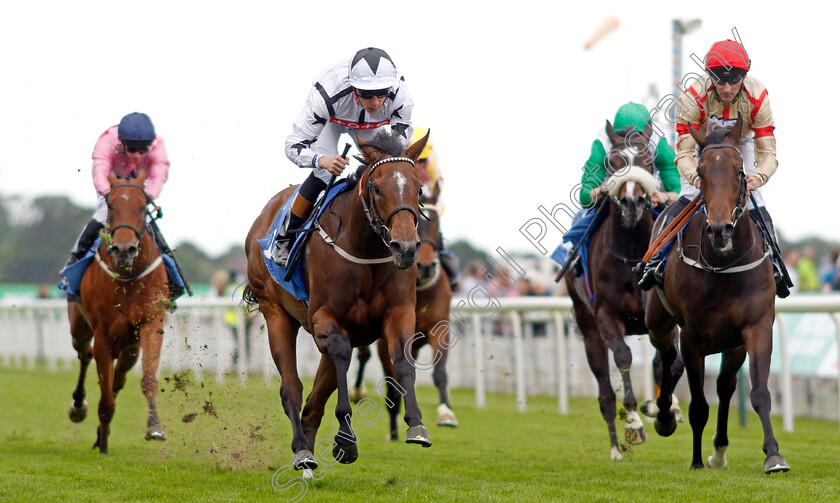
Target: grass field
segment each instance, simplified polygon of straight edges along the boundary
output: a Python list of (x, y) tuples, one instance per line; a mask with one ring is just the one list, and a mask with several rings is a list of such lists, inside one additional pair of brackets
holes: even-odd
[[(360, 437), (360, 458), (352, 465), (321, 466), (322, 479), (308, 482), (302, 501), (390, 502), (557, 501), (779, 502), (840, 501), (840, 431), (837, 424), (797, 417), (795, 434), (787, 434), (774, 417), (774, 429), (791, 472), (769, 476), (763, 473), (762, 433), (757, 415), (749, 411), (747, 428), (737, 427), (737, 411), (732, 411), (728, 469), (690, 471), (691, 433), (688, 423), (680, 424), (672, 438), (659, 438), (647, 422), (648, 441), (625, 453), (624, 462), (610, 462), (608, 436), (595, 399), (574, 399), (568, 416), (557, 415), (555, 398), (529, 397), (527, 414), (517, 413), (513, 395), (489, 395), (487, 409), (476, 410), (471, 390), (453, 390), (452, 401), (461, 425), (457, 430), (435, 427), (436, 391), (421, 387), (419, 398), (434, 445), (430, 448), (385, 441), (386, 420), (367, 426), (354, 421)], [(144, 441), (146, 406), (134, 372), (119, 398), (107, 456), (93, 450), (99, 392), (92, 366), (88, 379), (89, 418), (81, 424), (70, 423), (66, 413), (75, 379), (75, 371), (0, 369), (0, 501), (293, 501), (303, 487), (294, 480), (301, 472), (281, 471), (291, 462), (290, 427), (279, 400), (279, 380), (267, 388), (260, 379), (244, 387), (234, 378), (222, 386), (211, 379), (175, 386), (174, 380), (161, 379), (159, 410), (169, 438), (164, 442)], [(318, 439), (323, 439), (337, 426), (331, 402)], [(704, 439), (704, 457), (710, 455), (714, 421), (709, 422)]]

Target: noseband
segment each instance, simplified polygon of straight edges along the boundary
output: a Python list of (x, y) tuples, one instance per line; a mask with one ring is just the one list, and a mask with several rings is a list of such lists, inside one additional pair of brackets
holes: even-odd
[(372, 176), (375, 170), (381, 165), (390, 162), (408, 162), (413, 168), (415, 164), (412, 159), (404, 157), (392, 157), (377, 161), (371, 167), (368, 175), (367, 190), (370, 201), (369, 207), (364, 196), (360, 190), (360, 196), (364, 211), (372, 229), (383, 241), (386, 245), (390, 245), (390, 231), (388, 226), (392, 218), (398, 211), (405, 210), (409, 210), (414, 217), (416, 228), (418, 220), (417, 212), (412, 206), (406, 205), (400, 205), (394, 208), (383, 222), (379, 215), (375, 205), (374, 190), (374, 186), (372, 180)]
[[(134, 226), (127, 224), (119, 224), (113, 227), (109, 227), (108, 234), (113, 235), (114, 231), (120, 228), (128, 228), (132, 230), (137, 237), (139, 242), (142, 243), (145, 231), (145, 225), (141, 225), (141, 230), (136, 229)], [(144, 196), (147, 204), (151, 201), (143, 188), (137, 185), (129, 184), (119, 184), (112, 187), (112, 193), (111, 191), (106, 199), (110, 207), (109, 197), (113, 193), (113, 189), (127, 187), (135, 188), (143, 191)]]
[[(736, 146), (727, 144), (713, 144), (703, 148), (700, 153), (701, 157), (706, 150), (724, 148), (729, 148), (735, 150), (741, 159), (741, 167), (739, 171), (739, 175), (741, 179), (738, 199), (735, 207), (732, 212), (731, 219), (731, 223), (734, 228), (744, 215), (747, 201), (747, 185), (746, 174), (743, 165), (743, 158), (741, 152)], [(707, 207), (704, 203), (703, 209), (706, 216), (706, 224), (708, 224), (708, 214)]]

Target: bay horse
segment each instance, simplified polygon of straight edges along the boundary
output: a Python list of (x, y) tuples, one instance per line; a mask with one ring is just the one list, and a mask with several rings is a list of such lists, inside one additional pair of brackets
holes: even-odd
[[(653, 132), (650, 123), (640, 135), (632, 125), (616, 133), (611, 123), (606, 121), (606, 132), (613, 145), (607, 157), (608, 171), (613, 175), (604, 181), (610, 188), (610, 197), (599, 204), (609, 205), (606, 220), (592, 232), (587, 265), (593, 298), (591, 302), (581, 280), (576, 278), (571, 268), (565, 275), (566, 285), (573, 303), (574, 314), (583, 337), (588, 364), (598, 383), (600, 409), (608, 428), (611, 448), (610, 455), (612, 460), (623, 460), (616, 432), (616, 395), (610, 381), (609, 349), (620, 372), (624, 390), (625, 440), (630, 444), (643, 444), (647, 436), (639, 414), (630, 376), (632, 354), (623, 337), (647, 333), (641, 292), (631, 268), (642, 258), (647, 249), (653, 224), (650, 196), (657, 187), (653, 174), (653, 155), (648, 151), (647, 140)], [(675, 366), (676, 381), (682, 368)]]
[[(415, 368), (433, 368), (433, 381), (439, 393), (439, 405), (437, 409), (437, 426), (458, 427), (457, 418), (449, 403), (448, 382), (446, 367), (448, 349), (456, 342), (450, 339), (449, 314), (452, 291), (448, 275), (440, 263), (438, 252), (440, 240), (440, 207), (438, 203), (441, 187), (436, 183), (430, 196), (421, 197), (421, 212), (424, 216), (419, 219), (418, 229), (421, 245), (417, 263), (417, 294), (415, 335), (412, 339), (410, 352)], [(382, 363), (384, 375), (390, 378), (385, 380), (387, 391), (387, 404), (390, 417), (389, 440), (398, 441), (397, 420), (400, 409), (400, 390), (394, 385), (396, 377), (385, 340), (381, 339), (377, 341), (378, 354)], [(355, 390), (355, 396), (362, 396), (361, 385), (364, 368), (371, 351), (365, 347), (359, 347), (359, 369)], [(420, 349), (427, 344), (431, 345), (433, 355), (430, 363), (416, 361)]]
[[(414, 163), (428, 140), (428, 135), (402, 152), (400, 137), (395, 132), (381, 131), (368, 143), (359, 139), (359, 147), (368, 165), (356, 173), (358, 187), (338, 195), (321, 217), (319, 225), (333, 242), (329, 243), (317, 235), (310, 240), (303, 260), (304, 278), (309, 297), (308, 306), (284, 290), (270, 275), (257, 239), (265, 235), (282, 206), (294, 192), (294, 187), (287, 188), (272, 198), (255, 221), (248, 234), (245, 245), (248, 262), (248, 285), (243, 299), (249, 303), (258, 303), (266, 321), (271, 354), (282, 378), (281, 395), (284, 410), (291, 421), (293, 436), (291, 445), (296, 469), (315, 469), (319, 465), (313, 454), (316, 436), (328, 398), (337, 388), (338, 397), (335, 413), (340, 425), (332, 447), (333, 458), (342, 463), (353, 463), (358, 457), (357, 440), (351, 422), (351, 407), (348, 394), (347, 371), (353, 347), (368, 345), (381, 337), (386, 340), (399, 385), (404, 389), (406, 441), (428, 447), (431, 441), (422, 420), (414, 389), (415, 370), (403, 350), (410, 342), (415, 324), (417, 257), (420, 247), (417, 225), (421, 183), (414, 170)], [(300, 326), (310, 333), (322, 355), (311, 393), (302, 409), (302, 386), (296, 364), (296, 340)]]
[(115, 397), (125, 384), (127, 372), (135, 365), (142, 350), (142, 371), (141, 388), (149, 405), (146, 440), (165, 440), (166, 436), (156, 409), (158, 385), (156, 376), (163, 338), (163, 327), (166, 310), (170, 307), (167, 275), (153, 237), (146, 227), (146, 207), (151, 201), (144, 190), (146, 171), (141, 169), (136, 178), (119, 179), (112, 170), (109, 175), (111, 189), (107, 195), (108, 213), (107, 232), (96, 252), (95, 261), (85, 270), (80, 289), (81, 302), (68, 303), (71, 336), (81, 364), (79, 378), (68, 413), (72, 421), (81, 422), (87, 415), (84, 381), (91, 358), (95, 359), (101, 394), (98, 411), (99, 421), (95, 445), (103, 455), (107, 453), (110, 424), (115, 411)]
[[(661, 353), (665, 366), (677, 357), (673, 337), (675, 324), (680, 326), (680, 350), (687, 372), (691, 398), (689, 420), (693, 433), (692, 469), (704, 468), (701, 452), (702, 434), (709, 417), (709, 407), (704, 394), (705, 355), (721, 353), (722, 359), (717, 385), (719, 404), (716, 433), (713, 438), (714, 454), (708, 458), (708, 467), (723, 468), (727, 465), (725, 452), (729, 444), (727, 431), (730, 400), (736, 388), (737, 372), (749, 354), (751, 384), (750, 400), (761, 421), (764, 433), (765, 473), (790, 470), (779, 449), (770, 421), (771, 395), (767, 388), (772, 348), (772, 328), (775, 316), (775, 285), (768, 247), (758, 227), (747, 215), (747, 182), (742, 158), (738, 148), (743, 122), (740, 115), (733, 127), (716, 129), (707, 135), (689, 128), (700, 150), (697, 172), (701, 181), (700, 193), (706, 208), (691, 219), (669, 252), (663, 286), (645, 293), (646, 321), (651, 331), (651, 340)], [(654, 426), (661, 436), (673, 434), (676, 424), (670, 410), (670, 395), (662, 392), (656, 401), (659, 409)], [(670, 376), (665, 372), (661, 386), (668, 389)]]

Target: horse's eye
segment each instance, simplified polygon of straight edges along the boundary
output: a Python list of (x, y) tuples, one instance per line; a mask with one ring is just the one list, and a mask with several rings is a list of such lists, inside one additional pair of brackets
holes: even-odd
[(381, 195), (381, 192), (378, 186), (376, 185), (374, 185), (374, 192), (377, 196)]

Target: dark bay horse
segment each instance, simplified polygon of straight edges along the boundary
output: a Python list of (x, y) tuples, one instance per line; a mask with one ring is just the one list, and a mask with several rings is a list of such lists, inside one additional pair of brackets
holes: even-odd
[(107, 453), (109, 429), (115, 410), (115, 397), (125, 384), (127, 372), (134, 366), (141, 351), (143, 376), (140, 384), (149, 406), (146, 440), (165, 440), (166, 436), (159, 419), (156, 407), (158, 386), (156, 377), (162, 343), (165, 312), (170, 305), (166, 272), (159, 252), (145, 222), (147, 204), (151, 202), (144, 191), (146, 172), (141, 169), (137, 178), (118, 179), (113, 171), (109, 175), (111, 189), (107, 196), (108, 210), (108, 233), (97, 251), (95, 264), (90, 265), (83, 276), (80, 294), (81, 302), (67, 303), (73, 344), (81, 363), (79, 378), (69, 412), (70, 419), (80, 423), (87, 415), (84, 382), (90, 359), (95, 358), (101, 394), (98, 411), (100, 422), (94, 447), (99, 447), (100, 453)]
[[(437, 426), (458, 427), (457, 418), (449, 403), (448, 388), (448, 378), (446, 370), (447, 351), (456, 342), (450, 339), (449, 320), (449, 311), (452, 294), (449, 278), (440, 263), (438, 251), (440, 240), (440, 207), (438, 203), (441, 188), (436, 184), (431, 195), (422, 197), (421, 217), (418, 225), (421, 247), (417, 262), (417, 294), (415, 336), (412, 340), (411, 355), (415, 368), (427, 369), (433, 367), (433, 381), (439, 393), (439, 405), (437, 411)], [(390, 417), (390, 440), (398, 440), (397, 421), (400, 408), (400, 390), (393, 385), (396, 377), (385, 340), (381, 339), (376, 343), (385, 376), (392, 378), (385, 380), (387, 388), (387, 401)], [(364, 353), (365, 348), (359, 347), (359, 371), (356, 383), (356, 394), (361, 395), (361, 383), (365, 364), (370, 355), (369, 349)], [(417, 362), (418, 351), (427, 344), (431, 345), (432, 357), (431, 362)]]
[(608, 428), (611, 447), (610, 456), (614, 461), (623, 459), (616, 435), (616, 395), (610, 381), (609, 349), (621, 374), (624, 389), (625, 439), (629, 444), (640, 444), (646, 440), (644, 425), (637, 411), (637, 401), (633, 392), (630, 374), (633, 354), (623, 338), (627, 335), (647, 333), (641, 292), (631, 268), (643, 257), (647, 249), (653, 224), (650, 196), (657, 186), (652, 173), (653, 157), (646, 146), (652, 131), (650, 123), (641, 135), (631, 126), (617, 133), (607, 120), (606, 131), (613, 145), (608, 155), (608, 171), (614, 175), (604, 181), (610, 188), (610, 198), (601, 203), (609, 206), (606, 220), (592, 232), (588, 263), (593, 298), (592, 302), (579, 280), (570, 269), (565, 276), (566, 284), (573, 303), (574, 314), (583, 337), (588, 363), (598, 382), (600, 410)]
[[(767, 387), (772, 349), (772, 330), (775, 314), (775, 284), (768, 250), (759, 228), (747, 215), (747, 184), (743, 161), (738, 146), (743, 124), (740, 116), (733, 127), (718, 129), (706, 135), (689, 128), (701, 151), (697, 171), (701, 181), (701, 193), (706, 212), (694, 216), (670, 251), (663, 286), (645, 293), (646, 321), (651, 331), (651, 340), (661, 353), (664, 366), (678, 357), (673, 343), (674, 325), (680, 325), (680, 349), (687, 373), (691, 396), (689, 419), (693, 433), (693, 452), (691, 468), (704, 468), (701, 452), (702, 434), (709, 417), (709, 407), (704, 395), (704, 356), (721, 352), (722, 361), (717, 383), (719, 403), (717, 429), (713, 439), (714, 454), (708, 458), (708, 467), (722, 468), (726, 466), (725, 452), (729, 443), (727, 431), (730, 400), (736, 387), (737, 373), (749, 353), (751, 387), (750, 400), (761, 421), (764, 432), (765, 472), (788, 471), (789, 467), (779, 451), (770, 420), (771, 395)], [(676, 424), (670, 410), (670, 394), (660, 393), (655, 428), (660, 435), (667, 436), (674, 432)], [(670, 376), (664, 372), (661, 387), (668, 390)]]
[[(257, 238), (264, 236), (284, 203), (294, 193), (294, 187), (287, 188), (272, 198), (252, 226), (245, 243), (248, 260), (248, 285), (244, 300), (257, 303), (266, 320), (271, 354), (282, 377), (281, 392), (283, 407), (292, 424), (294, 464), (297, 469), (316, 469), (318, 464), (313, 454), (316, 436), (328, 397), (337, 389), (338, 397), (335, 413), (340, 425), (332, 450), (334, 458), (342, 463), (352, 463), (358, 456), (357, 440), (351, 424), (351, 406), (348, 394), (347, 371), (353, 347), (370, 344), (381, 337), (386, 340), (399, 385), (403, 388), (408, 428), (405, 441), (429, 447), (431, 442), (422, 421), (414, 389), (415, 369), (407, 357), (405, 349), (414, 334), (416, 295), (416, 262), (420, 247), (417, 225), (421, 183), (414, 170), (414, 162), (425, 147), (428, 136), (402, 152), (397, 134), (380, 131), (369, 144), (360, 140), (359, 146), (369, 166), (358, 174), (358, 187), (338, 195), (320, 219), (320, 226), (335, 243), (331, 245), (318, 235), (311, 239), (304, 258), (304, 276), (309, 298), (308, 306), (296, 299), (270, 277)], [(312, 390), (302, 410), (302, 386), (296, 366), (296, 342), (299, 326), (311, 333), (322, 356)]]

